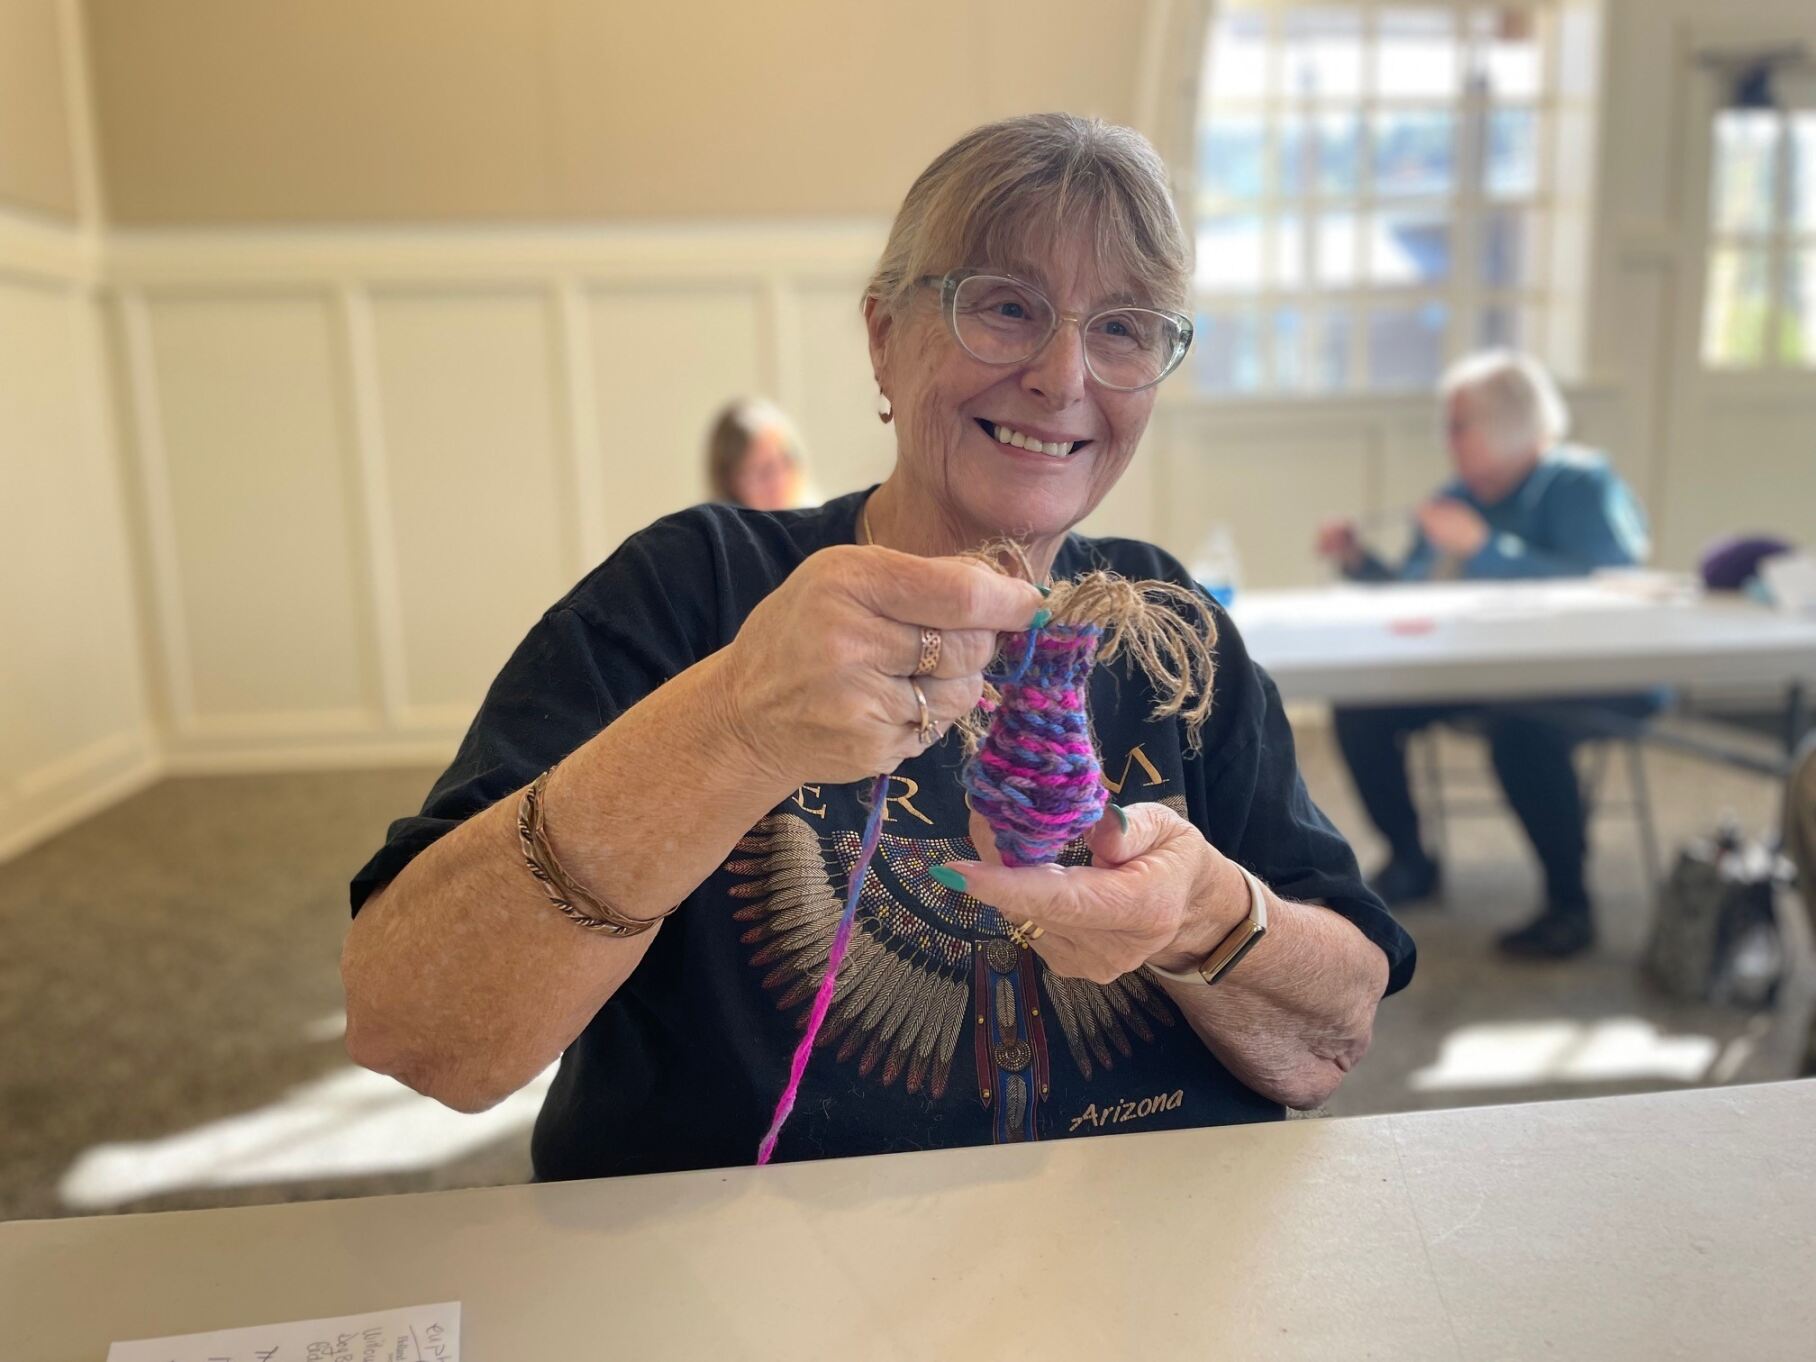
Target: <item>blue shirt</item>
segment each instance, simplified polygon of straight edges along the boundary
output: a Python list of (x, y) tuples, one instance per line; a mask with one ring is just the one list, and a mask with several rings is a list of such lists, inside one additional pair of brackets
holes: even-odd
[[(1445, 485), (1439, 496), (1467, 504), (1487, 521), (1491, 534), (1482, 550), (1462, 564), (1459, 576), (1473, 580), (1584, 576), (1600, 568), (1637, 565), (1647, 557), (1650, 545), (1645, 515), (1634, 496), (1602, 455), (1576, 446), (1554, 447), (1513, 492), (1489, 506), (1458, 480)], [(1353, 575), (1360, 580), (1429, 580), (1442, 555), (1418, 532), (1408, 557), (1396, 571), (1371, 554)]]

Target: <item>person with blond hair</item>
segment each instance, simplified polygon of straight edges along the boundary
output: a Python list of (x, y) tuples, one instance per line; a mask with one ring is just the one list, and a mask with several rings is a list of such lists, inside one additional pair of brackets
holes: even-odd
[[(1403, 562), (1392, 567), (1365, 547), (1353, 520), (1335, 519), (1320, 528), (1316, 549), (1354, 581), (1569, 577), (1643, 562), (1649, 548), (1645, 516), (1628, 488), (1602, 455), (1566, 443), (1570, 414), (1549, 373), (1532, 357), (1499, 349), (1462, 359), (1446, 372), (1438, 386), (1454, 479), (1416, 509), (1413, 545)], [(1427, 900), (1439, 887), (1441, 867), (1425, 848), (1409, 785), (1404, 744), (1408, 735), (1436, 723), (1462, 721), (1484, 730), (1497, 776), (1544, 870), (1545, 902), (1533, 921), (1498, 938), (1501, 950), (1514, 957), (1555, 959), (1591, 948), (1595, 935), (1586, 879), (1587, 815), (1572, 757), (1575, 746), (1595, 732), (1594, 715), (1609, 708), (1631, 718), (1656, 706), (1651, 697), (1615, 697), (1588, 701), (1560, 698), (1540, 706), (1448, 705), (1339, 707), (1333, 715), (1339, 743), (1364, 808), (1388, 844), (1389, 860), (1370, 883), (1391, 907)]]

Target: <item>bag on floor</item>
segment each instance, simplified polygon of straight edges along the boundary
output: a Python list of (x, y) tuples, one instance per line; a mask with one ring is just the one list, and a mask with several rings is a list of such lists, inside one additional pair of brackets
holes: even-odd
[(1681, 849), (1672, 872), (1659, 892), (1651, 937), (1644, 958), (1644, 973), (1660, 990), (1673, 999), (1760, 1010), (1772, 1007), (1786, 970), (1786, 954), (1776, 915), (1776, 896), (1790, 881), (1790, 867), (1782, 856), (1729, 826), (1712, 838), (1698, 840)]

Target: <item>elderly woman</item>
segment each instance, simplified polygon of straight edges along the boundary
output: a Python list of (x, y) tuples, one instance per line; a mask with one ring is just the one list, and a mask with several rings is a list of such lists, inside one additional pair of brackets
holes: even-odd
[(711, 499), (760, 511), (794, 510), (807, 502), (806, 475), (798, 437), (786, 415), (771, 402), (758, 399), (740, 399), (725, 406), (715, 419), (708, 436), (706, 468)]
[[(1367, 1048), (1377, 1001), (1411, 976), (1413, 946), (1364, 885), (1347, 845), (1307, 797), (1278, 697), (1221, 616), (1213, 710), (1195, 750), (1178, 719), (1155, 719), (1148, 681), (1118, 665), (1099, 668), (1089, 698), (1114, 810), (1063, 865), (1015, 868), (979, 861), (958, 777), (963, 748), (949, 726), (975, 706), (1000, 633), (1027, 629), (1043, 606), (1040, 588), (955, 555), (1008, 535), (1021, 542), (1040, 582), (1104, 566), (1130, 578), (1189, 582), (1179, 564), (1148, 544), (1071, 534), (1133, 459), (1160, 384), (1186, 353), (1188, 254), (1159, 159), (1136, 133), (1070, 117), (1040, 115), (976, 129), (936, 159), (909, 190), (863, 302), (881, 419), (894, 424), (899, 458), (886, 482), (812, 510), (774, 515), (696, 506), (637, 533), (538, 622), (494, 684), (451, 767), (356, 878), (344, 964), (351, 1056), (463, 1111), (492, 1105), (561, 1058), (532, 1142), (542, 1179), (748, 1163), (781, 1089), (855, 859), (870, 775), (890, 771), (886, 821), (833, 1010), (776, 1157), (807, 1158), (1270, 1119), (1323, 1102)], [(1230, 965), (1259, 907), (1268, 930)]]
[[(1532, 357), (1491, 350), (1459, 361), (1444, 375), (1439, 390), (1455, 478), (1416, 509), (1413, 547), (1401, 565), (1390, 566), (1363, 547), (1353, 522), (1336, 520), (1321, 528), (1317, 547), (1349, 577), (1363, 581), (1568, 577), (1641, 562), (1649, 551), (1645, 517), (1633, 495), (1601, 455), (1565, 444), (1570, 414), (1550, 375)], [(1370, 882), (1385, 901), (1394, 907), (1427, 898), (1439, 888), (1440, 866), (1425, 850), (1406, 772), (1405, 736), (1434, 723), (1461, 719), (1485, 731), (1497, 777), (1543, 867), (1546, 899), (1534, 920), (1499, 937), (1500, 950), (1516, 958), (1561, 959), (1588, 950), (1596, 940), (1586, 882), (1587, 814), (1572, 756), (1575, 746), (1597, 732), (1597, 716), (1611, 710), (1631, 719), (1658, 708), (1656, 696), (1545, 700), (1543, 706), (1387, 706), (1338, 709), (1334, 716), (1339, 742), (1363, 803), (1390, 848), (1390, 860)]]

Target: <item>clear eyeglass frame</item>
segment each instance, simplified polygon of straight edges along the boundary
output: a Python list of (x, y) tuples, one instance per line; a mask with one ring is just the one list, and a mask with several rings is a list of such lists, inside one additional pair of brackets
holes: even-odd
[[(1135, 385), (1114, 383), (1100, 375), (1092, 361), (1089, 344), (1081, 345), (1085, 366), (1091, 378), (1101, 386), (1119, 392), (1139, 392), (1158, 385), (1180, 367), (1194, 338), (1194, 324), (1189, 316), (1165, 309), (1128, 305), (1106, 308), (1086, 316), (1062, 313), (1040, 288), (1018, 277), (991, 270), (969, 268), (951, 271), (942, 276), (923, 276), (916, 280), (919, 285), (939, 288), (941, 311), (953, 340), (969, 355), (981, 363), (1003, 367), (1024, 363), (1041, 353), (1065, 321), (1079, 325), (1081, 338), (1089, 336), (1089, 328), (1102, 317), (1129, 312), (1147, 313), (1161, 318), (1175, 326), (1177, 339), (1157, 376)], [(972, 279), (999, 279), (1037, 297), (1047, 308), (1050, 321), (1047, 329), (1027, 353), (1013, 358), (995, 359), (980, 355), (966, 344), (958, 323), (957, 302), (961, 285)]]

